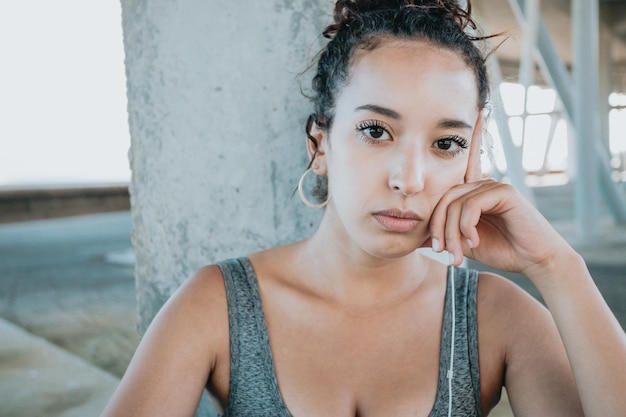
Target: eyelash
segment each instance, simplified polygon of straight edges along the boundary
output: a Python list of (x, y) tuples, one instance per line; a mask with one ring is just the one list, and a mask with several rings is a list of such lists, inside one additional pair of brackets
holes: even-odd
[[(465, 139), (457, 135), (450, 136), (441, 138), (435, 141), (434, 147), (438, 150), (454, 157), (461, 153), (469, 147), (469, 142)], [(359, 139), (369, 144), (381, 144), (385, 142), (385, 139), (376, 140), (369, 137), (363, 133), (366, 129), (375, 128), (382, 129), (384, 133), (390, 136), (390, 133), (383, 123), (377, 120), (366, 120), (356, 125), (356, 129)], [(436, 148), (436, 144), (443, 141), (452, 141), (459, 147), (456, 149), (451, 151), (444, 149)]]
[(364, 132), (368, 129), (373, 128), (377, 128), (382, 130), (387, 135), (391, 136), (386, 126), (381, 122), (377, 120), (368, 120), (358, 123), (355, 128), (357, 132), (359, 139), (369, 144), (379, 144), (384, 143), (387, 139), (374, 139), (367, 136)]
[(469, 147), (469, 142), (465, 139), (457, 135), (441, 138), (436, 141), (433, 146), (443, 141), (450, 141), (455, 143), (459, 147), (456, 149), (451, 151), (446, 149), (436, 148), (440, 151), (448, 154), (454, 157), (461, 153)]

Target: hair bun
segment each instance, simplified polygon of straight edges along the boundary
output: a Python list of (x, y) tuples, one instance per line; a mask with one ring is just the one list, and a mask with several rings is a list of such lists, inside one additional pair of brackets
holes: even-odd
[(424, 13), (452, 19), (464, 30), (468, 25), (475, 29), (476, 25), (471, 17), (471, 0), (466, 0), (467, 6), (465, 10), (456, 0), (338, 0), (335, 5), (334, 12), (334, 22), (324, 30), (323, 35), (327, 38), (333, 39), (337, 32), (343, 28), (349, 25), (352, 20), (365, 13), (378, 12), (393, 10), (400, 10), (404, 8), (417, 9)]

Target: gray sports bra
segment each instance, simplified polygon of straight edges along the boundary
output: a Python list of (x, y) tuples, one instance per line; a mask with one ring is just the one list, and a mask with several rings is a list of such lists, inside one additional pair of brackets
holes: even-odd
[[(230, 334), (230, 383), (229, 400), (223, 417), (291, 417), (284, 403), (278, 388), (263, 309), (256, 276), (251, 264), (247, 258), (237, 258), (218, 263), (224, 278), (228, 307)], [(436, 399), (429, 417), (481, 417), (476, 312), (477, 271), (449, 267), (441, 341), (439, 378)]]

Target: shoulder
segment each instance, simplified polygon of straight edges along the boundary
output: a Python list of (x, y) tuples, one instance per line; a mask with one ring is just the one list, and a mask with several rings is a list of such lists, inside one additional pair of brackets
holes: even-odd
[[(178, 413), (193, 415), (209, 377), (217, 397), (225, 400), (228, 390), (228, 361), (229, 335), (227, 310), (224, 285), (219, 267), (213, 265), (202, 268), (184, 282), (167, 301), (156, 315), (142, 339), (120, 384), (103, 415), (128, 416), (172, 415)], [(154, 401), (155, 397), (163, 401)]]
[[(516, 403), (521, 415), (577, 415), (578, 405), (573, 377), (564, 347), (555, 323), (548, 309), (516, 284), (498, 275), (490, 273), (480, 273), (478, 281), (477, 300), (477, 314), (481, 360), (485, 358), (486, 372), (497, 370), (491, 373), (493, 388), (498, 385), (505, 385), (512, 404)], [(481, 382), (482, 384), (483, 363), (481, 363)]]
[(535, 338), (540, 337), (543, 331), (548, 330), (552, 331), (556, 329), (550, 313), (543, 305), (515, 283), (497, 274), (486, 272), (480, 272), (478, 277), (477, 300), (477, 315), (479, 323), (479, 331), (483, 330), (485, 334), (494, 333), (500, 347), (507, 357), (519, 347), (521, 340), (525, 344)]
[(178, 313), (182, 316), (192, 319), (195, 317), (206, 317), (206, 314), (212, 314), (223, 307), (226, 303), (225, 288), (221, 271), (217, 265), (208, 265), (199, 269), (191, 276), (183, 282), (166, 303), (163, 308), (164, 311), (171, 314)]
[[(228, 346), (228, 320), (225, 288), (221, 270), (217, 265), (209, 265), (201, 268), (183, 282), (179, 288), (174, 292), (154, 319), (153, 325), (159, 327), (166, 326), (169, 334), (185, 338), (187, 347), (195, 347), (199, 352), (204, 351), (204, 355), (209, 352), (219, 353), (225, 342)], [(218, 355), (212, 355), (211, 362), (211, 368), (215, 365)]]
[(502, 387), (505, 383), (505, 378), (509, 361), (514, 353), (517, 338), (528, 340), (523, 334), (524, 322), (528, 316), (529, 311), (533, 314), (542, 314), (543, 307), (528, 294), (514, 283), (499, 275), (487, 272), (479, 272), (476, 299), (476, 310), (478, 338), (481, 387), (481, 393), (484, 409), (490, 409), (498, 403)]
[(477, 303), (478, 309), (486, 315), (492, 316), (501, 321), (508, 321), (512, 320), (516, 323), (521, 318), (529, 313), (542, 315), (548, 317), (549, 313), (543, 305), (519, 286), (502, 276), (489, 272), (479, 272), (478, 276)]

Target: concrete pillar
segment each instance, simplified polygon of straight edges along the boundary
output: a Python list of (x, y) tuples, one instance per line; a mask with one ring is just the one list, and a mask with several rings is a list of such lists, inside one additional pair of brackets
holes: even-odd
[[(179, 284), (201, 266), (225, 258), (238, 256), (305, 237), (315, 229), (320, 213), (303, 206), (297, 196), (290, 198), (306, 165), (304, 125), (312, 107), (301, 93), (297, 74), (303, 71), (319, 48), (319, 35), (331, 16), (331, 2), (326, 0), (304, 1), (270, 0), (246, 2), (190, 0), (181, 2), (166, 0), (122, 0), (131, 147), (129, 156), (132, 169), (131, 194), (138, 305), (142, 333), (154, 315)], [(305, 87), (310, 86), (310, 76), (299, 81)]]

